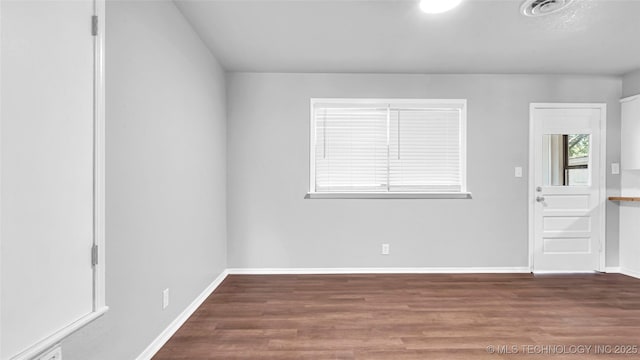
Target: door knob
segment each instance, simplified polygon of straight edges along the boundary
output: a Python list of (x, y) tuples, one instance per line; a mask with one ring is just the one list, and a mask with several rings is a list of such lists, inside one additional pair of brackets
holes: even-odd
[(545, 198), (541, 196), (537, 196), (539, 197), (536, 197), (536, 201), (538, 202), (542, 202), (546, 199)]

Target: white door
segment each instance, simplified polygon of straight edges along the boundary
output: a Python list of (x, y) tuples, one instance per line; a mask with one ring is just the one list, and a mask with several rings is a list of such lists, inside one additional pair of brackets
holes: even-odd
[(93, 239), (94, 204), (93, 200), (94, 104), (94, 39), (91, 32), (91, 21), (94, 10), (94, 0), (49, 1), (1, 1), (1, 87), (2, 99), (1, 114), (2, 128), (0, 146), (2, 172), (1, 185), (1, 234), (2, 242), (1, 263), (1, 359), (21, 358), (33, 346), (91, 313), (93, 309), (93, 272), (91, 254)]
[(533, 166), (530, 196), (530, 203), (533, 208), (532, 225), (533, 230), (532, 263), (534, 272), (579, 272), (600, 270), (600, 265), (604, 223), (604, 204), (602, 198), (604, 182), (602, 160), (603, 155), (602, 128), (605, 124), (605, 104), (532, 104), (531, 109)]

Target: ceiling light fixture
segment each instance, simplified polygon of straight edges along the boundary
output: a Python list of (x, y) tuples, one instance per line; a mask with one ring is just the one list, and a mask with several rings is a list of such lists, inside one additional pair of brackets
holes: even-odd
[(534, 17), (538, 17), (552, 14), (562, 10), (570, 5), (575, 0), (525, 0), (521, 7), (521, 11), (525, 16)]
[(460, 4), (462, 0), (421, 0), (419, 5), (421, 10), (426, 13), (433, 14), (442, 13), (450, 10), (454, 8)]

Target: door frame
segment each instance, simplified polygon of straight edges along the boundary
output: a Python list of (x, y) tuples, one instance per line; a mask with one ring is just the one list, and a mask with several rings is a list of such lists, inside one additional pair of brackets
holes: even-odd
[(530, 272), (534, 272), (533, 266), (535, 231), (534, 225), (535, 197), (535, 182), (534, 171), (535, 165), (534, 140), (534, 119), (533, 114), (536, 109), (599, 109), (601, 114), (600, 119), (600, 129), (599, 133), (600, 137), (600, 173), (598, 174), (600, 182), (598, 205), (601, 209), (599, 223), (600, 221), (599, 267), (595, 271), (605, 272), (606, 264), (606, 205), (607, 199), (606, 188), (606, 149), (607, 109), (606, 103), (530, 103), (529, 116), (529, 159), (528, 200), (529, 255), (528, 258)]

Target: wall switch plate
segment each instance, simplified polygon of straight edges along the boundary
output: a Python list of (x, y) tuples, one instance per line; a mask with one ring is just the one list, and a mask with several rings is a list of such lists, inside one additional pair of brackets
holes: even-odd
[(523, 171), (522, 167), (515, 167), (515, 177), (520, 178), (523, 176)]
[(35, 360), (62, 360), (62, 356), (61, 347), (59, 347), (59, 346), (55, 348), (50, 350), (35, 358)]
[(169, 304), (169, 290), (168, 288), (164, 290), (163, 289), (162, 295), (163, 293), (163, 310), (167, 308)]
[(382, 255), (389, 255), (390, 251), (390, 245), (388, 244), (382, 244), (382, 252), (381, 250)]
[(620, 174), (620, 164), (618, 163), (612, 163), (611, 166), (611, 172), (613, 175), (617, 175)]

